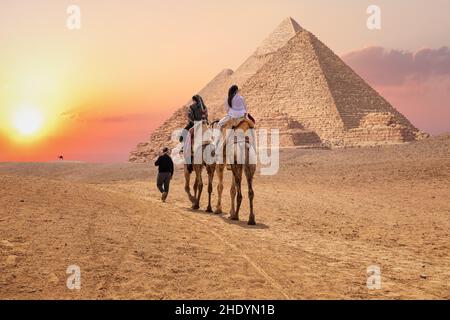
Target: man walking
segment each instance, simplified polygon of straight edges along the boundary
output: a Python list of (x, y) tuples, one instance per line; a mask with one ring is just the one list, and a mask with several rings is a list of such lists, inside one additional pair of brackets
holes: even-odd
[(162, 154), (154, 164), (159, 167), (159, 171), (157, 179), (157, 186), (162, 195), (161, 199), (164, 203), (167, 198), (169, 192), (170, 182), (173, 176), (174, 172), (174, 165), (172, 160), (169, 154), (169, 150), (167, 147), (163, 149), (163, 156)]

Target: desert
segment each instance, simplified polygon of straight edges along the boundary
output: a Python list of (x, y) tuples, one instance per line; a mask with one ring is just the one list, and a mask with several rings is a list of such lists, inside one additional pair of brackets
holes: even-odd
[[(201, 211), (193, 211), (185, 194), (182, 168), (178, 166), (167, 203), (162, 203), (154, 186), (156, 171), (152, 164), (96, 164), (72, 162), (30, 163), (0, 163), (0, 269), (0, 299), (446, 299), (450, 298), (450, 201), (450, 135), (441, 136), (405, 144), (359, 148), (317, 149), (285, 148), (281, 149), (280, 170), (276, 176), (255, 176), (255, 209), (257, 226), (247, 226), (248, 201), (245, 193), (240, 222), (228, 220), (230, 172), (225, 172), (224, 215), (205, 214), (206, 194), (202, 198)], [(68, 278), (67, 267), (78, 265), (81, 272), (81, 290), (69, 290), (66, 284)], [(368, 289), (368, 269), (377, 265), (381, 271), (381, 289)]]

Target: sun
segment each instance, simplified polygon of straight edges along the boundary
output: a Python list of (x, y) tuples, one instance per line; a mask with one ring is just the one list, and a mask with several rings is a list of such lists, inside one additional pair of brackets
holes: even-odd
[(43, 115), (38, 108), (31, 106), (26, 106), (28, 107), (23, 107), (19, 109), (13, 113), (12, 122), (13, 127), (17, 130), (18, 133), (24, 136), (31, 136), (35, 135), (39, 132), (43, 125)]

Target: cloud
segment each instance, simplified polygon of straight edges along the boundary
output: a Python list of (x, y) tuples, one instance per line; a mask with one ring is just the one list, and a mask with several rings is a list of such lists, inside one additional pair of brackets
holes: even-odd
[(102, 116), (90, 119), (92, 121), (108, 124), (109, 123), (120, 123), (129, 122), (146, 121), (152, 115), (146, 114), (124, 114), (126, 115), (114, 116)]
[(445, 46), (439, 49), (422, 49), (416, 52), (397, 50), (389, 50), (382, 47), (374, 46), (353, 51), (342, 56), (343, 60), (348, 64), (359, 74), (366, 80), (373, 85), (392, 86), (399, 86), (410, 80), (420, 82), (426, 81), (434, 77), (450, 77), (450, 49)]
[(346, 54), (341, 58), (348, 64), (383, 96), (390, 102), (414, 124), (421, 129), (432, 134), (440, 134), (450, 131), (450, 51), (448, 47), (443, 47), (439, 49), (423, 49), (415, 52), (396, 50), (389, 50), (382, 47), (369, 47)]
[(67, 120), (79, 122), (93, 122), (105, 124), (130, 123), (134, 123), (142, 121), (148, 121), (148, 119), (155, 115), (151, 113), (133, 113), (118, 115), (111, 115), (95, 112), (83, 112), (77, 109), (71, 109), (73, 110), (66, 111), (60, 114), (60, 117)]
[(73, 109), (61, 113), (60, 116), (62, 118), (68, 120), (77, 121), (81, 119), (83, 115), (83, 113), (77, 109)]

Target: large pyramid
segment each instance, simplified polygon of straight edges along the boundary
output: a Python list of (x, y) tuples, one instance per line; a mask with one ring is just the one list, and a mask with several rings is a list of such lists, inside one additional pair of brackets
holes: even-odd
[[(203, 97), (210, 111), (210, 119), (218, 119), (224, 116), (224, 104), (228, 89), (233, 84), (239, 85), (251, 112), (257, 120), (260, 128), (276, 128), (280, 130), (280, 141), (282, 146), (315, 147), (324, 145), (332, 147), (359, 146), (400, 143), (417, 140), (427, 136), (416, 128), (314, 35), (300, 27), (291, 17), (281, 23), (278, 27), (235, 72), (227, 69), (218, 74), (208, 85), (199, 92)], [(130, 155), (130, 162), (148, 162), (166, 145), (170, 145), (172, 131), (185, 127), (188, 104), (177, 111), (158, 129), (152, 135), (149, 142), (141, 143)]]

